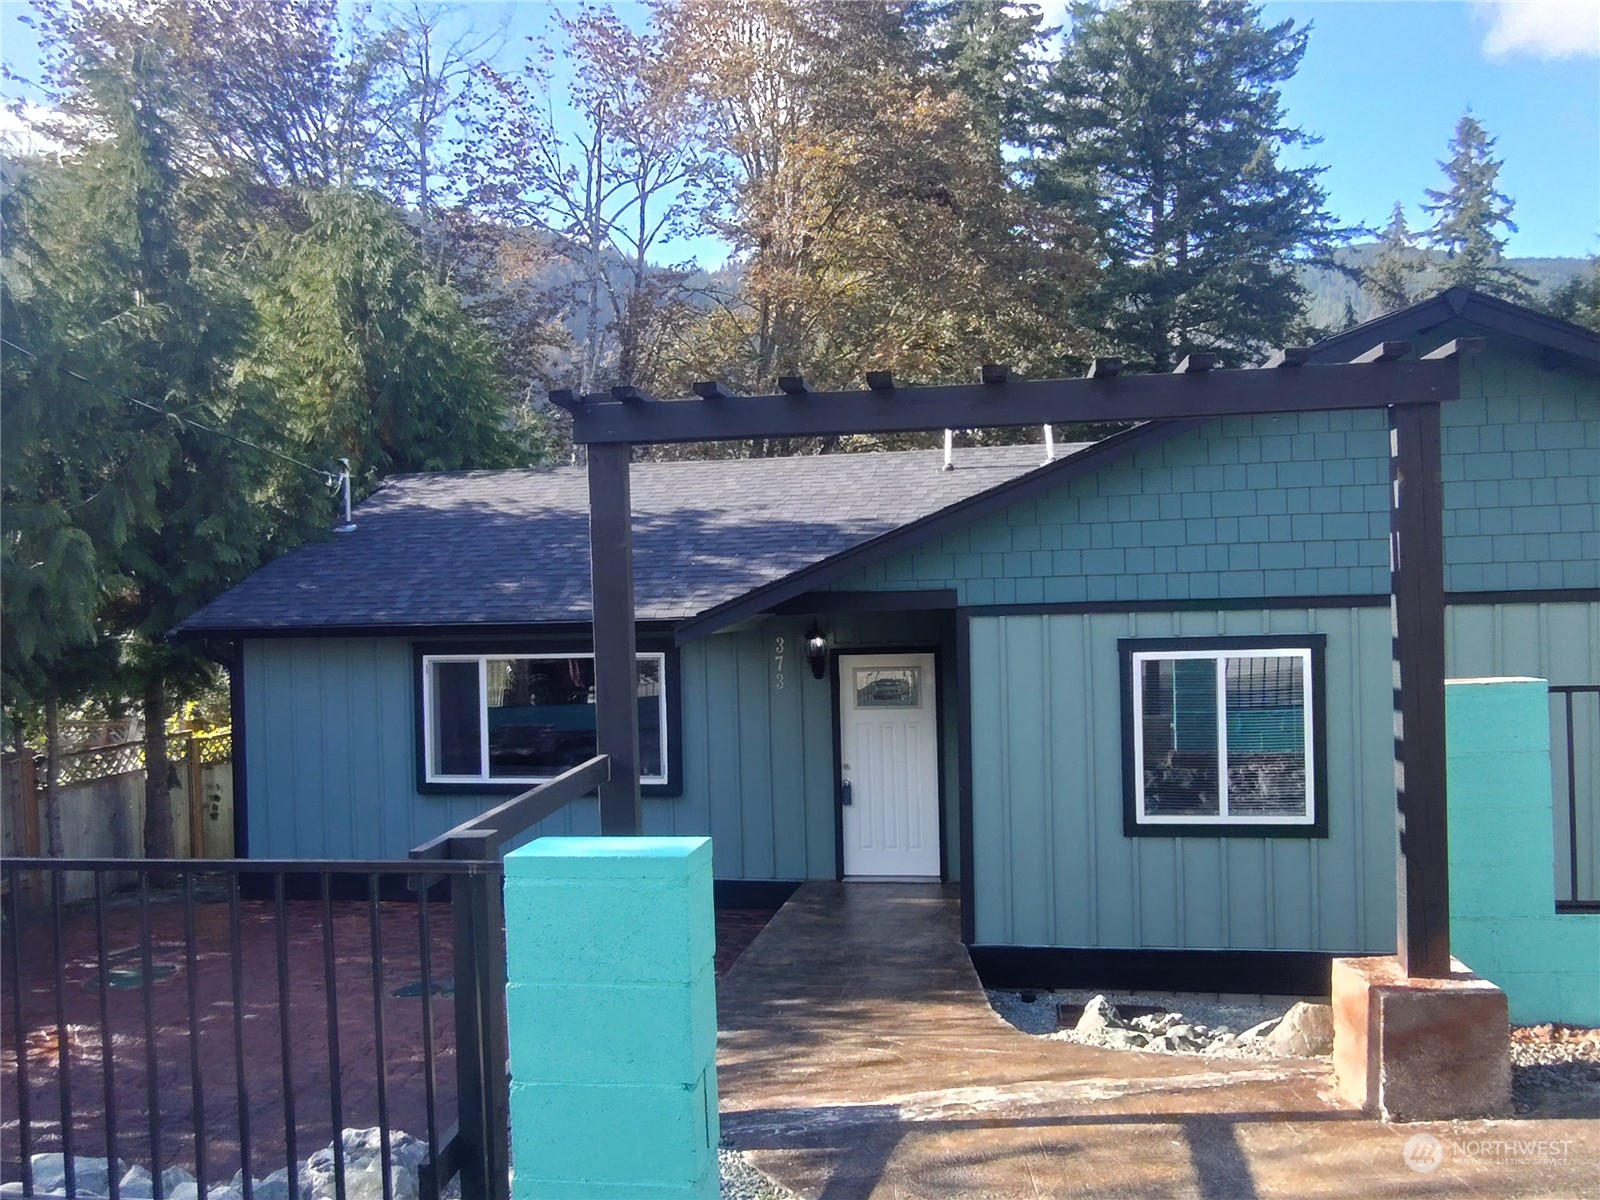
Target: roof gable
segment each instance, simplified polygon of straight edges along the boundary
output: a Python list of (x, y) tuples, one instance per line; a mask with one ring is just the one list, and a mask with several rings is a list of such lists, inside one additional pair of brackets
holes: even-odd
[(1545, 351), (1592, 370), (1600, 369), (1600, 334), (1524, 306), (1459, 286), (1324, 339), (1311, 348), (1311, 362), (1341, 362), (1383, 341), (1419, 338), (1446, 325), (1461, 323), (1522, 348)]

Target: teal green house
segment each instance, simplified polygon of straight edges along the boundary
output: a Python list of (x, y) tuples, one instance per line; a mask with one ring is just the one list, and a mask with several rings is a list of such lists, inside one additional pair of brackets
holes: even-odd
[[(632, 469), (645, 833), (710, 836), (719, 900), (762, 903), (809, 879), (942, 880), (960, 889), (965, 940), (992, 981), (1191, 986), (1227, 991), (1321, 989), (1329, 956), (1393, 951), (1396, 909), (1386, 424), (1379, 411), (1148, 423), (1091, 444), (997, 447), (793, 458), (637, 463)], [(239, 853), (272, 858), (389, 858), (594, 753), (586, 489), (582, 468), (393, 478), (355, 511), (354, 528), (275, 561), (183, 624), (233, 663)], [(1443, 453), (1449, 673), (1550, 681), (1555, 897), (1565, 911), (1600, 908), (1600, 336), (1512, 304), (1456, 289), (1314, 346), (1312, 360), (1346, 361), (1379, 341), (1409, 339), (1420, 352), (1455, 336), (1485, 337), (1487, 350), (1463, 362), (1462, 398), (1444, 407)], [(538, 832), (579, 835), (598, 831), (592, 801), (552, 817)]]

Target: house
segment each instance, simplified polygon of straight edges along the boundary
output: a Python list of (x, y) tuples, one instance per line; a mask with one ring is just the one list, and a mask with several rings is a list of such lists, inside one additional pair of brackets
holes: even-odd
[[(1325, 984), (1329, 956), (1393, 950), (1395, 915), (1387, 422), (1370, 410), (1151, 422), (1090, 445), (959, 449), (948, 471), (936, 451), (632, 466), (645, 832), (710, 834), (722, 898), (749, 901), (815, 878), (942, 879), (961, 884), (964, 937), (992, 976), (1280, 990)], [(580, 470), (398, 477), (357, 509), (354, 529), (275, 561), (184, 623), (182, 634), (235, 643), (241, 852), (262, 857), (389, 858), (593, 752), (586, 483)], [(1462, 364), (1462, 396), (1442, 413), (1448, 670), (1453, 675), (1535, 675), (1559, 686), (1600, 684), (1600, 336), (1518, 306), (1457, 289), (1318, 344), (1311, 361), (1343, 362), (1375, 342), (1409, 338), (1423, 351), (1454, 336), (1484, 336), (1488, 349)], [(1570, 902), (1600, 897), (1599, 731), (1557, 706), (1557, 884)], [(558, 813), (541, 832), (593, 832), (592, 804)]]

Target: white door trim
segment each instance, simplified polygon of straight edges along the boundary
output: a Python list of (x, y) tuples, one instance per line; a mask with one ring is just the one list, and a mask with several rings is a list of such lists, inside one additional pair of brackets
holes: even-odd
[[(838, 758), (840, 793), (839, 821), (842, 877), (849, 879), (934, 881), (942, 877), (942, 799), (940, 789), (940, 730), (936, 655), (932, 650), (900, 653), (838, 653), (835, 687), (839, 714)], [(857, 673), (886, 672), (881, 678), (867, 678), (866, 685), (879, 684), (872, 703), (863, 702), (856, 687)], [(848, 788), (851, 804), (842, 803)]]

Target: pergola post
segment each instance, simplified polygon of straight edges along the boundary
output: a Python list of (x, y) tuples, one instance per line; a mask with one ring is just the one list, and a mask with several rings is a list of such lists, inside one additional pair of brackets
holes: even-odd
[(1397, 954), (1407, 977), (1448, 978), (1451, 970), (1444, 708), (1445, 646), (1440, 409), (1438, 403), (1390, 408), (1391, 486), (1391, 623), (1394, 676), (1394, 745), (1399, 831), (1397, 886)]
[(639, 774), (639, 744), (630, 477), (631, 446), (624, 444), (590, 445), (588, 455), (591, 572), (593, 611), (597, 752), (610, 758), (610, 780), (598, 787), (600, 830), (605, 835), (639, 835), (642, 825)]
[(1444, 979), (1451, 972), (1445, 784), (1443, 522), (1439, 404), (1459, 397), (1459, 357), (1482, 348), (1480, 339), (1456, 339), (1413, 361), (1407, 342), (1384, 342), (1346, 364), (1314, 364), (1305, 350), (1279, 351), (1260, 369), (1218, 370), (1208, 355), (1192, 355), (1171, 375), (1123, 376), (1117, 360), (1099, 360), (1086, 379), (1016, 381), (1001, 367), (984, 367), (979, 384), (901, 388), (887, 372), (873, 372), (867, 392), (816, 392), (799, 376), (780, 378), (778, 396), (741, 397), (711, 381), (693, 385), (696, 399), (656, 400), (629, 386), (580, 398), (567, 391), (553, 392), (550, 399), (573, 414), (573, 442), (588, 446), (599, 752), (611, 757), (611, 781), (599, 789), (602, 833), (635, 834), (641, 826), (629, 476), (630, 447), (641, 444), (1106, 421), (1163, 420), (1353, 409), (1388, 408), (1391, 434), (1391, 594), (1396, 782), (1399, 801), (1398, 958), (1407, 975)]

